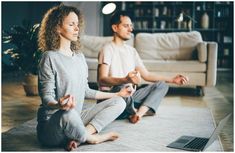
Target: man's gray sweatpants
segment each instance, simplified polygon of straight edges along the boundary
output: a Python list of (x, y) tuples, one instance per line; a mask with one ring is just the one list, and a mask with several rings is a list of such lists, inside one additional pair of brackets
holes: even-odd
[(126, 106), (126, 102), (120, 97), (116, 97), (104, 101), (95, 105), (91, 108), (85, 110), (80, 114), (74, 109), (67, 111), (59, 110), (52, 115), (50, 119), (46, 122), (42, 124), (38, 123), (37, 130), (38, 138), (41, 143), (48, 146), (52, 146), (65, 145), (67, 141), (72, 139), (80, 142), (81, 143), (85, 142), (87, 137), (87, 132), (85, 128), (86, 125), (89, 124), (93, 125), (98, 133), (106, 126), (118, 117), (124, 110)]
[(162, 81), (158, 81), (158, 82), (151, 84), (137, 90), (136, 91), (131, 97), (125, 98), (123, 99), (126, 101), (127, 105), (125, 110), (119, 117), (119, 119), (126, 118), (130, 115), (134, 114), (134, 107), (137, 108), (138, 108), (143, 105), (149, 107), (151, 112), (155, 114), (163, 98), (164, 98), (168, 91), (169, 87), (166, 83)]
[(133, 98), (135, 106), (140, 107), (142, 105), (144, 105), (150, 108), (153, 112), (154, 113), (156, 112), (162, 100), (165, 96), (169, 88), (169, 87), (165, 82), (161, 81), (160, 81), (153, 84), (148, 85), (145, 87), (139, 89), (133, 94)]

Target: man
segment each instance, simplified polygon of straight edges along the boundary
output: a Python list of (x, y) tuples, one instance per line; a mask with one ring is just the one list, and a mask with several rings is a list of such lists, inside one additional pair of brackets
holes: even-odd
[(104, 46), (99, 55), (98, 81), (100, 86), (100, 90), (107, 90), (112, 91), (119, 90), (123, 87), (129, 84), (135, 85), (140, 83), (141, 78), (149, 82), (153, 82), (153, 83), (137, 90), (130, 98), (125, 98), (127, 105), (125, 113), (123, 113), (125, 117), (128, 116), (131, 123), (136, 123), (141, 120), (144, 115), (154, 115), (160, 103), (166, 94), (168, 90), (168, 85), (164, 82), (170, 83), (174, 83), (178, 85), (186, 84), (188, 82), (188, 78), (181, 75), (178, 75), (172, 78), (157, 75), (149, 72), (145, 67), (136, 50), (132, 47), (124, 43), (131, 38), (131, 34), (133, 30), (133, 25), (129, 16), (127, 12), (121, 11), (113, 15), (111, 19), (111, 25), (113, 32), (113, 40), (109, 43)]

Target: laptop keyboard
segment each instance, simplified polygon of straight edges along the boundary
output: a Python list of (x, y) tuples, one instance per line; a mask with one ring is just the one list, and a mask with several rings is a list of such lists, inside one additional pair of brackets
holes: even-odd
[(200, 149), (205, 146), (205, 145), (208, 141), (208, 139), (206, 138), (196, 138), (194, 139), (186, 145), (183, 147), (185, 148)]

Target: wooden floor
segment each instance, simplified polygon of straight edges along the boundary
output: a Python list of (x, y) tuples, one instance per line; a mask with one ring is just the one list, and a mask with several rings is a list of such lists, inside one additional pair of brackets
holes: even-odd
[[(233, 74), (230, 72), (224, 71), (226, 72), (218, 72), (217, 83), (216, 88), (206, 88), (206, 95), (203, 97), (198, 97), (193, 95), (195, 89), (173, 89), (167, 96), (173, 98), (178, 97), (182, 98), (180, 103), (175, 102), (167, 103), (165, 105), (176, 105), (194, 107), (206, 107), (210, 108), (217, 125), (223, 116), (229, 112), (233, 112)], [(17, 74), (2, 74), (2, 85), (2, 133), (24, 122), (34, 118), (36, 115), (37, 109), (40, 103), (40, 99), (38, 96), (30, 97), (26, 97), (24, 93), (23, 88), (21, 85), (21, 77)], [(223, 146), (225, 151), (233, 151), (233, 118), (231, 118), (226, 126), (223, 130), (220, 136)]]

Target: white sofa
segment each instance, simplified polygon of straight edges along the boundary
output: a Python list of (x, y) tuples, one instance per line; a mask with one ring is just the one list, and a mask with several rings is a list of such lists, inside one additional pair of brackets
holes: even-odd
[[(189, 85), (198, 87), (201, 89), (206, 86), (214, 86), (216, 83), (217, 59), (217, 42), (207, 42), (203, 41), (200, 33), (196, 31), (191, 32), (183, 32), (161, 33), (139, 33), (132, 39), (127, 41), (127, 43), (136, 48), (136, 49), (148, 70), (154, 73), (162, 75), (173, 76), (177, 74), (181, 74), (186, 75), (190, 78)], [(88, 64), (89, 70), (89, 82), (97, 82), (97, 67), (98, 59), (97, 61), (98, 54), (102, 47), (105, 43), (112, 40), (112, 37), (107, 37), (89, 36), (85, 35), (81, 38), (81, 42), (83, 46), (82, 50), (86, 58)], [(143, 83), (149, 83), (144, 81), (143, 81)]]

